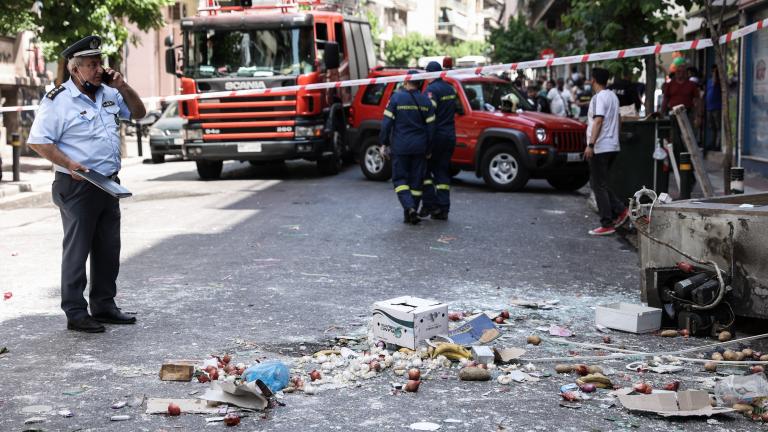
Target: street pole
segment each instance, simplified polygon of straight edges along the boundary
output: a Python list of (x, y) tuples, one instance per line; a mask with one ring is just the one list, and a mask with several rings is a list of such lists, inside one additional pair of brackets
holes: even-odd
[(680, 183), (679, 188), (679, 199), (683, 200), (690, 199), (693, 186), (693, 182), (694, 178), (693, 174), (693, 170), (690, 153), (685, 152), (681, 152), (679, 160)]
[(21, 134), (17, 132), (11, 134), (12, 156), (12, 160), (13, 182), (20, 182), (20, 156)]
[(142, 135), (141, 130), (142, 128), (138, 121), (134, 121), (135, 126), (136, 130), (137, 140), (138, 152), (138, 156), (141, 157), (143, 156), (142, 143)]

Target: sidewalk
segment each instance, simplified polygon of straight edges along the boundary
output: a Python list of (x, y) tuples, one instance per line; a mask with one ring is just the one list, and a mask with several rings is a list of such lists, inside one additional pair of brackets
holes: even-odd
[[(12, 161), (12, 146), (0, 144), (0, 157), (2, 157), (2, 180), (0, 180), (0, 209), (17, 207), (34, 200), (45, 199), (50, 195), (50, 190), (53, 179), (53, 165), (48, 161), (38, 156), (20, 156), (20, 182), (13, 182)], [(123, 157), (122, 164), (123, 168), (142, 163), (146, 159), (150, 158), (149, 140), (147, 136), (142, 141), (142, 157), (138, 157), (138, 150), (135, 136), (125, 136), (126, 153)]]
[[(723, 180), (722, 163), (723, 153), (710, 152), (705, 161), (706, 171), (709, 176), (717, 195), (723, 195)], [(746, 171), (744, 182), (745, 189), (744, 194), (764, 192), (768, 192), (768, 178), (765, 177), (758, 173)]]

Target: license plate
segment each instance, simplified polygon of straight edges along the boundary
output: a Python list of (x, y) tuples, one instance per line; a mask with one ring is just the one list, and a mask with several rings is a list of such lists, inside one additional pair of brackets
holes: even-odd
[(174, 138), (173, 141), (174, 144), (177, 145), (183, 145), (184, 141), (183, 138)]
[(238, 152), (243, 153), (256, 153), (262, 151), (262, 143), (258, 142), (252, 143), (238, 143), (237, 148), (238, 148)]
[(584, 158), (583, 153), (567, 153), (567, 161), (570, 162), (580, 162), (584, 160)]

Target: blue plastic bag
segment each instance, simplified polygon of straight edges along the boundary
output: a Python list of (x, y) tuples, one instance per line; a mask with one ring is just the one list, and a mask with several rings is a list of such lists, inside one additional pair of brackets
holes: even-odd
[(259, 380), (267, 386), (273, 393), (278, 392), (285, 388), (289, 382), (289, 370), (287, 366), (281, 362), (277, 361), (261, 363), (252, 366), (246, 369), (243, 374), (244, 379), (248, 382)]

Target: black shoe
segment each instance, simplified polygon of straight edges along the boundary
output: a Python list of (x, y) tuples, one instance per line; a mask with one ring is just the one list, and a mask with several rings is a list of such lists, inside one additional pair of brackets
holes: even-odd
[(136, 321), (136, 317), (122, 313), (119, 309), (101, 314), (93, 314), (93, 318), (97, 321), (102, 323), (117, 324), (134, 324)]
[(444, 220), (444, 221), (448, 219), (448, 211), (442, 210), (437, 210), (433, 212), (432, 211), (431, 217), (432, 219), (439, 220)]
[(419, 217), (424, 218), (428, 217), (436, 210), (432, 209), (429, 209), (423, 206), (422, 207), (419, 211), (418, 214)]
[(67, 329), (70, 330), (83, 332), (90, 333), (100, 333), (105, 331), (105, 327), (99, 323), (89, 316), (79, 319), (73, 319), (67, 321)]
[(403, 223), (410, 223), (410, 215), (409, 210), (413, 210), (411, 209), (404, 209), (404, 212)]
[(413, 225), (417, 225), (421, 220), (418, 215), (415, 209), (411, 208), (410, 208), (406, 210), (408, 219), (408, 222)]

